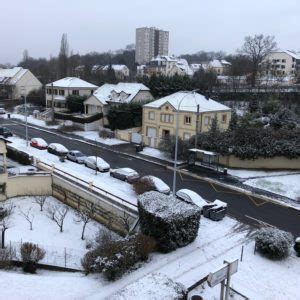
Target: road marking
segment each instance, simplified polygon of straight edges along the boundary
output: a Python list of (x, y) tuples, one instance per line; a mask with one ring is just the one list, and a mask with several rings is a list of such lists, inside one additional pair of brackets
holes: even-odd
[(124, 157), (120, 155), (118, 155), (119, 157), (123, 159), (132, 161), (133, 159), (132, 158)]
[(252, 217), (247, 215), (245, 215), (245, 217), (255, 221), (259, 224), (266, 226), (275, 228), (276, 227), (268, 223)]
[[(263, 200), (257, 199), (257, 200), (252, 197), (253, 196), (247, 195), (248, 198), (258, 207), (259, 207), (267, 203), (269, 202), (265, 200)], [(262, 202), (259, 202), (260, 201)]]

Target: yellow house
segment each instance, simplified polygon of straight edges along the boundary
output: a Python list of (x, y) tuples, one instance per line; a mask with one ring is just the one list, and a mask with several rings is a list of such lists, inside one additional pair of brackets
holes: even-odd
[(143, 135), (143, 140), (144, 144), (153, 147), (157, 147), (160, 140), (176, 134), (176, 121), (177, 109), (179, 112), (179, 136), (186, 141), (198, 132), (204, 132), (209, 130), (213, 118), (217, 118), (219, 128), (222, 130), (227, 130), (231, 117), (231, 109), (224, 105), (197, 93), (193, 93), (184, 91), (181, 91), (149, 103), (143, 106), (143, 125), (142, 129)]

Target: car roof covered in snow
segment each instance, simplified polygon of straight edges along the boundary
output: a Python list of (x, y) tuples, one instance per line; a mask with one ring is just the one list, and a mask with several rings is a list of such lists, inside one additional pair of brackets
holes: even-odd
[(35, 141), (39, 144), (42, 145), (47, 145), (47, 143), (44, 139), (40, 138), (32, 138), (31, 141)]
[(200, 195), (193, 191), (188, 189), (181, 189), (177, 191), (176, 195), (179, 196), (182, 194), (183, 194), (187, 195), (194, 204), (201, 208), (205, 205), (207, 205), (207, 203)]

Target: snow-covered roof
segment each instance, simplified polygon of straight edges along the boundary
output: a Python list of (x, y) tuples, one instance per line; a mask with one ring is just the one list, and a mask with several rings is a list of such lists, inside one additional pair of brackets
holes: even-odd
[(273, 55), (271, 54), (278, 53), (285, 53), (293, 57), (293, 58), (298, 59), (300, 60), (300, 52), (297, 53), (297, 52), (289, 50), (280, 49), (278, 50), (273, 51), (269, 54)]
[[(126, 65), (122, 64), (112, 64), (111, 66), (114, 71), (121, 71), (125, 69), (129, 69), (128, 68)], [(105, 71), (109, 69), (109, 65), (107, 65), (103, 67), (104, 72)]]
[(182, 111), (193, 112), (197, 112), (197, 105), (201, 106), (200, 107), (200, 112), (221, 111), (230, 111), (230, 108), (218, 102), (211, 99), (206, 99), (205, 96), (198, 93), (193, 93), (185, 91), (181, 91), (170, 95), (144, 105), (144, 107), (159, 108), (163, 105), (169, 103), (174, 109), (178, 109), (179, 103), (180, 105), (179, 110)]
[(93, 94), (93, 96), (103, 104), (107, 104), (108, 102), (129, 103), (130, 103), (135, 96), (141, 91), (149, 91), (149, 88), (148, 88), (144, 85), (140, 83), (125, 83), (121, 82), (117, 84), (105, 84), (98, 88)]
[(178, 68), (179, 68), (187, 75), (192, 76), (194, 72), (190, 66), (189, 65), (186, 59), (179, 59), (176, 64)]
[(97, 86), (81, 79), (76, 77), (67, 77), (62, 79), (61, 79), (54, 82), (46, 85), (47, 87), (51, 87), (53, 83), (53, 87), (68, 88), (90, 88), (97, 88)]
[(215, 68), (221, 68), (225, 66), (231, 65), (231, 63), (225, 60), (219, 60), (216, 59), (212, 60), (210, 63), (209, 61), (209, 66)]
[(15, 68), (7, 69), (0, 69), (0, 83), (5, 84), (13, 85), (17, 83), (21, 78), (28, 70), (21, 67), (13, 67)]

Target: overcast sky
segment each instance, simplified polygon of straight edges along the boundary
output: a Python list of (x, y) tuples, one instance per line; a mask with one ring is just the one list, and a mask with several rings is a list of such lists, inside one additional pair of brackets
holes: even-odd
[(244, 36), (259, 33), (275, 36), (279, 47), (293, 50), (300, 50), (300, 9), (299, 0), (159, 0), (14, 0), (0, 0), (1, 13), (0, 20), (1, 29), (0, 42), (0, 63), (18, 63), (22, 57), (23, 49), (28, 49), (29, 55), (36, 58), (53, 56), (57, 55), (62, 34), (67, 32), (70, 47), (74, 52), (82, 54), (93, 51), (117, 50), (135, 42), (135, 27), (153, 26), (170, 31), (170, 54), (194, 53), (200, 50), (213, 51), (221, 50), (232, 53), (241, 46)]

